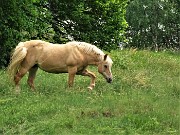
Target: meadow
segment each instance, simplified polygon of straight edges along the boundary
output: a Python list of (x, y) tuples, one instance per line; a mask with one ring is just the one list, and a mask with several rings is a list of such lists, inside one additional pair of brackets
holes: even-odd
[(88, 91), (87, 87), (89, 84), (90, 79), (86, 77), (76, 76), (74, 87), (69, 89), (67, 86), (67, 74), (51, 74), (38, 70), (37, 76), (35, 82), (36, 88), (36, 92), (31, 91), (26, 82), (28, 76), (25, 76), (21, 82), (21, 93), (18, 95), (14, 93), (14, 87), (9, 81), (5, 70), (0, 70), (0, 134), (8, 135), (17, 134), (21, 135), (26, 134), (57, 135), (55, 134), (70, 135), (88, 134), (93, 135), (97, 134), (100, 135), (109, 134), (116, 135), (180, 135), (180, 54), (169, 52), (161, 52), (139, 51), (131, 49), (132, 50), (121, 50), (112, 51), (110, 54), (114, 62), (112, 70), (114, 78), (112, 84), (108, 84), (101, 75), (99, 75), (95, 67), (89, 67), (90, 70), (95, 72), (97, 76), (96, 85), (92, 91)]

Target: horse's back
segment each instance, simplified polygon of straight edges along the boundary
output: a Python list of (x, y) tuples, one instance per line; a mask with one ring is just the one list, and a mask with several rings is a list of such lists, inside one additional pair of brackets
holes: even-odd
[(41, 45), (47, 43), (47, 42), (40, 40), (31, 40), (23, 42), (26, 47), (36, 46)]
[(57, 72), (55, 73), (62, 72), (67, 72), (68, 66), (81, 66), (82, 64), (81, 59), (82, 61), (83, 57), (81, 53), (79, 51), (77, 47), (73, 45), (63, 44), (44, 44), (42, 53), (38, 60), (38, 64), (40, 68), (48, 72)]

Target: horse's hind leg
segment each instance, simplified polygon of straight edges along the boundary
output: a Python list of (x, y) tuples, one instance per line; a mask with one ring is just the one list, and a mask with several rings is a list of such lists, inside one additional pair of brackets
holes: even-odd
[(27, 68), (21, 67), (21, 68), (16, 74), (14, 78), (15, 85), (16, 93), (20, 93), (19, 83), (23, 76), (27, 73), (28, 69)]
[(86, 69), (80, 74), (84, 76), (89, 76), (91, 79), (90, 86), (88, 87), (91, 91), (95, 86), (95, 81), (96, 77), (94, 73), (91, 72)]
[(35, 89), (34, 84), (34, 80), (36, 75), (37, 69), (38, 71), (38, 66), (36, 65), (34, 66), (29, 70), (29, 74), (27, 82), (31, 89), (34, 90)]

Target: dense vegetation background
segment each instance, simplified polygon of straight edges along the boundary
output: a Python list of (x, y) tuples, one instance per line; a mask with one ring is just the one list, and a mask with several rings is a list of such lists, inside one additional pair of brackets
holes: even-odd
[(180, 24), (179, 10), (180, 4), (179, 0), (102, 0), (95, 0), (91, 1), (87, 0), (7, 0), (5, 1), (0, 1), (0, 67), (5, 67), (8, 63), (11, 50), (21, 41), (24, 41), (32, 39), (41, 39), (56, 43), (64, 43), (70, 40), (75, 40), (88, 42), (96, 45), (105, 50), (111, 50), (116, 48), (120, 45), (127, 47), (146, 48), (156, 50), (169, 48), (178, 50), (180, 46), (179, 36)]

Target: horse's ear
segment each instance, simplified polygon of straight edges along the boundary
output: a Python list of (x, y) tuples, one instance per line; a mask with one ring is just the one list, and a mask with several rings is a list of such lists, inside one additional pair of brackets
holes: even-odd
[(104, 57), (104, 62), (107, 58), (108, 54), (105, 54)]

